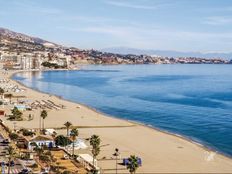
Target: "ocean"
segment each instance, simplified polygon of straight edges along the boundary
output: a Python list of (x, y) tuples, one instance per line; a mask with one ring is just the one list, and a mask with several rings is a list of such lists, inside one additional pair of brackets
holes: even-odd
[(44, 92), (57, 95), (69, 100), (87, 105), (109, 115), (120, 118), (134, 121), (169, 132), (180, 135), (232, 157), (232, 65), (188, 65), (178, 64), (176, 65), (95, 65), (83, 66), (81, 70), (77, 71), (57, 71), (35, 72), (26, 72), (15, 74), (13, 78), (27, 86)]

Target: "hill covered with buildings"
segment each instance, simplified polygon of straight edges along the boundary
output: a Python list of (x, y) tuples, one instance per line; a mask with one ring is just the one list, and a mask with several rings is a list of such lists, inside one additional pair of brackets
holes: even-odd
[(210, 59), (205, 58), (189, 57), (171, 57), (157, 56), (145, 55), (125, 54), (121, 54), (105, 52), (100, 51), (91, 49), (92, 50), (84, 50), (76, 48), (70, 47), (65, 47), (42, 39), (34, 37), (8, 30), (9, 29), (0, 28), (0, 68), (9, 69), (22, 69), (26, 70), (33, 69), (56, 69), (61, 68), (74, 69), (80, 64), (151, 64), (149, 63), (156, 64), (200, 64), (204, 63), (211, 64), (227, 64), (232, 63), (232, 61), (226, 60), (219, 58)]

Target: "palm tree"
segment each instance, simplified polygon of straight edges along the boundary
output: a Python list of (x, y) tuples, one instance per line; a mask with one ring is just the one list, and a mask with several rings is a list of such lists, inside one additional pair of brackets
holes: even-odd
[(79, 134), (78, 130), (74, 128), (74, 129), (71, 130), (70, 135), (71, 138), (73, 142), (72, 147), (73, 145), (72, 149), (73, 147), (72, 151), (72, 155), (74, 158), (74, 146), (76, 138)]
[(118, 157), (120, 154), (119, 149), (117, 147), (115, 150), (115, 153), (113, 154), (116, 158), (116, 174), (117, 174), (118, 170), (117, 165), (118, 167)]
[(132, 155), (128, 158), (129, 162), (127, 165), (127, 169), (129, 169), (129, 171), (131, 174), (135, 174), (137, 169), (139, 166), (138, 157), (134, 156), (136, 155)]
[(42, 128), (44, 131), (44, 120), (47, 116), (47, 111), (46, 110), (42, 110), (41, 114), (40, 115), (41, 118), (43, 119)]
[(64, 124), (67, 130), (67, 136), (69, 136), (69, 129), (72, 125), (72, 123), (68, 121)]
[(96, 157), (99, 155), (100, 151), (100, 144), (101, 140), (100, 140), (99, 136), (96, 135), (92, 135), (90, 139), (90, 144), (92, 147), (93, 162), (93, 167), (95, 167), (94, 160), (95, 162)]
[(11, 146), (10, 145), (7, 149), (8, 155), (8, 174), (10, 174), (11, 162), (15, 157), (16, 153), (14, 148)]

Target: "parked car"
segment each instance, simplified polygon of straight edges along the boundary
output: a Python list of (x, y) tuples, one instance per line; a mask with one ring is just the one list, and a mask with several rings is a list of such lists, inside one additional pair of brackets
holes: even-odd
[(19, 171), (19, 174), (29, 174), (31, 171), (27, 169), (22, 169), (20, 173)]
[(10, 143), (8, 139), (5, 139), (1, 142), (5, 144), (6, 144)]
[(10, 163), (6, 163), (7, 166), (15, 166), (15, 165), (14, 161), (10, 161)]
[[(123, 161), (123, 165), (127, 165), (126, 166), (130, 164), (130, 160), (129, 162), (128, 158), (124, 158)], [(142, 166), (142, 162), (141, 158), (137, 158), (137, 159), (139, 166)]]

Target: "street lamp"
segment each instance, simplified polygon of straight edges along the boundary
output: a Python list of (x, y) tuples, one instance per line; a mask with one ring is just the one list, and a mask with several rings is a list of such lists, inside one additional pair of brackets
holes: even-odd
[(118, 166), (117, 168), (118, 162), (118, 157), (120, 154), (119, 149), (117, 148), (115, 148), (115, 153), (113, 154), (116, 158), (116, 174), (118, 173)]
[(13, 129), (15, 133), (16, 131), (16, 124), (18, 123), (14, 122), (13, 123)]

